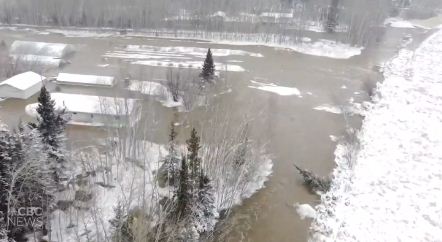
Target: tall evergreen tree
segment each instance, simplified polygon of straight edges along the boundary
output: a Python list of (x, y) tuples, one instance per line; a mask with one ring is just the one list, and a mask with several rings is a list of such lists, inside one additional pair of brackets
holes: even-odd
[(182, 157), (179, 179), (179, 187), (176, 192), (176, 209), (179, 221), (185, 221), (183, 225), (183, 229), (180, 233), (179, 238), (186, 241), (191, 240), (198, 240), (199, 234), (213, 230), (216, 222), (217, 212), (215, 205), (215, 201), (214, 190), (211, 184), (209, 177), (204, 174), (201, 163), (202, 161), (198, 154), (201, 147), (200, 144), (200, 138), (197, 133), (197, 131), (193, 128), (191, 132), (190, 138), (186, 141), (187, 145), (188, 155)]
[(205, 81), (209, 81), (213, 80), (215, 73), (215, 67), (213, 58), (212, 53), (210, 48), (209, 48), (205, 58), (201, 74), (200, 75), (201, 78)]
[(176, 212), (177, 218), (182, 219), (186, 217), (191, 213), (191, 209), (192, 195), (190, 191), (189, 176), (189, 170), (187, 164), (186, 157), (183, 156), (181, 160), (181, 166), (179, 176), (179, 187), (177, 191), (177, 207)]
[(38, 118), (38, 122), (37, 127), (41, 134), (43, 139), (43, 142), (55, 149), (58, 149), (60, 146), (59, 135), (63, 132), (66, 121), (63, 116), (65, 111), (57, 111), (55, 105), (55, 101), (51, 99), (50, 94), (44, 86), (41, 89), (40, 95), (38, 98), (39, 103), (37, 108)]
[(54, 178), (57, 182), (62, 172), (61, 169), (61, 164), (64, 160), (64, 155), (62, 150), (63, 146), (62, 144), (63, 140), (62, 140), (67, 120), (65, 117), (65, 110), (57, 110), (54, 99), (52, 101), (50, 94), (44, 86), (41, 89), (40, 95), (38, 98), (39, 103), (36, 112), (37, 110), (38, 115), (37, 120), (38, 121), (36, 125), (34, 125), (39, 131), (41, 135), (42, 139), (48, 150), (50, 158), (56, 161), (52, 166)]
[(201, 160), (198, 155), (199, 149), (201, 148), (200, 145), (200, 139), (195, 128), (193, 128), (191, 132), (191, 137), (186, 141), (187, 145), (188, 154), (187, 156), (191, 173), (191, 178), (193, 182), (193, 184), (197, 184), (196, 182), (198, 179), (201, 173)]
[(169, 141), (169, 145), (168, 149), (169, 153), (165, 159), (165, 167), (167, 174), (167, 181), (168, 185), (175, 186), (173, 187), (177, 186), (178, 176), (178, 169), (180, 161), (180, 158), (177, 151), (175, 141), (177, 134), (174, 123), (172, 121), (170, 128)]

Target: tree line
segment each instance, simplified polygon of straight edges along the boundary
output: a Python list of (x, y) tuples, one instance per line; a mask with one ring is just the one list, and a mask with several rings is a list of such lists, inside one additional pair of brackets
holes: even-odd
[[(65, 161), (64, 132), (68, 118), (63, 110), (58, 110), (47, 89), (42, 87), (38, 100), (39, 104), (37, 109), (38, 117), (36, 123), (20, 124), (12, 131), (3, 126), (0, 132), (0, 226), (0, 239), (8, 239), (16, 241), (25, 241), (24, 236), (31, 232), (41, 232), (44, 236), (48, 231), (50, 214), (55, 207), (55, 193), (60, 187), (61, 181), (66, 178), (63, 175), (63, 166)], [(38, 208), (41, 212), (39, 219), (40, 225), (37, 230), (29, 223), (20, 226), (14, 218), (15, 212), (29, 208)]]
[[(62, 0), (18, 0), (12, 1), (2, 0), (0, 4), (0, 22), (4, 24), (28, 24), (49, 26), (106, 27), (124, 29), (186, 30), (200, 32), (257, 33), (269, 36), (276, 34), (289, 37), (295, 40), (304, 36), (303, 29), (307, 28), (313, 23), (321, 25), (329, 32), (334, 32), (335, 26), (342, 26), (346, 34), (339, 36), (327, 36), (347, 43), (363, 45), (372, 40), (371, 36), (382, 34), (374, 29), (381, 25), (386, 17), (399, 15), (404, 8), (408, 17), (427, 17), (435, 15), (442, 4), (439, 0), (410, 1), (406, 0), (375, 0), (371, 1), (359, 0), (246, 0), (242, 1), (188, 0), (183, 1), (173, 0), (165, 0), (161, 1), (153, 0), (82, 0), (78, 1)], [(265, 12), (284, 13), (292, 13), (292, 17), (275, 18), (276, 22), (266, 20), (258, 17)], [(218, 15), (219, 10), (227, 16)]]

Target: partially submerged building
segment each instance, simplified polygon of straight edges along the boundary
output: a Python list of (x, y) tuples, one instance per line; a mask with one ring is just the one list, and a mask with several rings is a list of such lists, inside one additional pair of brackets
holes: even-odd
[(11, 46), (9, 53), (13, 60), (17, 62), (22, 62), (28, 64), (40, 65), (53, 66), (59, 66), (64, 63), (65, 59), (74, 52), (74, 48), (72, 45), (60, 43), (37, 42), (29, 41), (14, 41)]
[(5, 98), (12, 98), (27, 99), (32, 96), (39, 92), (46, 78), (36, 73), (28, 71), (28, 72), (22, 73), (14, 76), (0, 83), (0, 97)]
[[(69, 124), (75, 125), (96, 126), (129, 126), (137, 122), (139, 118), (139, 113), (137, 109), (136, 100), (132, 99), (117, 98), (77, 94), (55, 93), (51, 93), (51, 98), (55, 101), (57, 109), (65, 109), (70, 118)], [(37, 117), (36, 107), (38, 107), (38, 103), (26, 105), (26, 113), (33, 117)]]
[(57, 84), (72, 85), (97, 86), (106, 87), (113, 87), (115, 84), (115, 78), (111, 76), (105, 76), (87, 75), (77, 74), (63, 73), (59, 73), (56, 79)]

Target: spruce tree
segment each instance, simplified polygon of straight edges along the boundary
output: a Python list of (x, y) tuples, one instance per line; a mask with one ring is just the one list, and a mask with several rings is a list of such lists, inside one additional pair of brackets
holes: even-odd
[(39, 103), (37, 108), (38, 118), (38, 123), (37, 127), (41, 134), (43, 139), (43, 142), (56, 149), (59, 147), (58, 136), (61, 130), (61, 124), (63, 124), (62, 120), (61, 113), (57, 112), (55, 105), (55, 101), (51, 99), (50, 94), (44, 86), (41, 89), (40, 95), (38, 98)]
[(200, 145), (200, 139), (198, 136), (197, 132), (194, 127), (191, 132), (191, 137), (186, 142), (187, 144), (188, 156), (187, 156), (191, 172), (191, 178), (193, 182), (193, 184), (197, 184), (196, 182), (201, 173), (201, 160), (198, 155), (199, 149), (201, 148)]
[(209, 48), (205, 58), (201, 74), (200, 75), (200, 76), (205, 82), (213, 80), (215, 73), (215, 68), (214, 61), (212, 55), (211, 49)]
[(177, 205), (176, 214), (178, 219), (183, 219), (187, 217), (190, 213), (191, 212), (191, 208), (190, 208), (192, 200), (192, 196), (190, 192), (189, 175), (189, 170), (187, 164), (186, 157), (183, 156), (181, 160), (181, 166), (179, 176), (179, 187), (177, 191)]
[(30, 125), (31, 127), (35, 126), (39, 131), (41, 135), (44, 144), (46, 144), (50, 158), (56, 161), (56, 163), (52, 165), (54, 179), (57, 181), (62, 173), (60, 164), (64, 161), (64, 158), (62, 150), (62, 138), (67, 121), (65, 118), (65, 110), (56, 110), (56, 105), (54, 100), (52, 100), (50, 94), (44, 86), (41, 89), (40, 95), (38, 98), (39, 103), (36, 112), (37, 110), (38, 115), (37, 120), (38, 121), (36, 125)]
[(167, 174), (167, 181), (168, 185), (175, 186), (177, 185), (178, 168), (180, 161), (176, 147), (175, 141), (177, 134), (175, 130), (175, 126), (172, 121), (170, 128), (169, 141), (169, 145), (168, 149), (169, 153), (166, 158), (165, 161), (165, 167)]

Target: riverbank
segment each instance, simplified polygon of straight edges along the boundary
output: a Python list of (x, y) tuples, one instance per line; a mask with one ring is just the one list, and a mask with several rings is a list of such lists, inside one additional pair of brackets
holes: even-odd
[(313, 236), (309, 240), (316, 241), (435, 241), (442, 237), (442, 225), (440, 220), (442, 210), (438, 204), (442, 199), (440, 185), (442, 181), (442, 154), (440, 150), (442, 143), (440, 128), (442, 117), (442, 70), (436, 66), (442, 66), (442, 29), (424, 41), (414, 52), (404, 49), (384, 67), (385, 81), (378, 85), (373, 104), (368, 106), (368, 110), (356, 144), (346, 145), (339, 145), (335, 153), (337, 166), (334, 172), (334, 178), (331, 191), (321, 196), (322, 203), (316, 207), (317, 215), (312, 227)]

